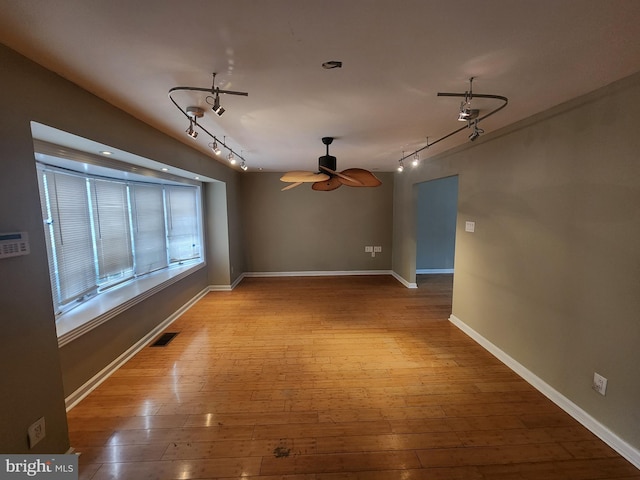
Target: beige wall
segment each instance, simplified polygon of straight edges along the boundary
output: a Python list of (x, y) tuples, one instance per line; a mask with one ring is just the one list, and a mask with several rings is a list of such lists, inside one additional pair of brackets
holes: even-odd
[[(393, 177), (390, 173), (376, 174), (384, 184), (374, 188), (343, 186), (336, 190), (327, 192), (312, 191), (310, 184), (282, 192), (283, 183), (278, 180), (282, 174), (274, 173), (251, 173), (242, 177), (242, 216), (244, 227), (245, 251), (245, 264), (248, 272), (354, 271), (391, 270), (391, 245)], [(375, 258), (363, 251), (366, 245), (382, 245), (382, 253), (377, 253)]]
[[(458, 173), (459, 195), (453, 314), (634, 447), (640, 448), (640, 160), (640, 137), (637, 133), (636, 105), (640, 105), (640, 74), (505, 129), (482, 137), (479, 141), (428, 161), (417, 171), (395, 176), (393, 270), (411, 282), (415, 277), (415, 183)], [(594, 370), (609, 379), (606, 398), (590, 389)], [(476, 233), (464, 233), (464, 221), (476, 221)]]
[[(45, 415), (47, 436), (32, 452), (64, 453), (69, 447), (65, 411), (64, 398), (98, 372), (209, 284), (229, 284), (233, 279), (229, 272), (229, 256), (242, 269), (238, 220), (237, 183), (239, 173), (167, 136), (8, 49), (0, 44), (0, 159), (3, 165), (0, 180), (0, 232), (28, 231), (31, 245), (31, 255), (0, 260), (0, 313), (3, 329), (0, 339), (0, 453), (28, 452), (26, 429), (34, 421)], [(222, 211), (217, 204), (204, 204), (211, 217), (207, 222), (207, 251), (216, 253), (216, 257), (208, 258), (208, 265), (164, 291), (153, 296), (93, 331), (58, 349), (48, 276), (46, 255), (30, 125), (31, 120), (42, 123), (110, 146), (219, 180), (224, 183), (205, 189), (208, 199), (212, 191), (226, 203)], [(210, 233), (219, 231), (229, 232), (226, 239)]]

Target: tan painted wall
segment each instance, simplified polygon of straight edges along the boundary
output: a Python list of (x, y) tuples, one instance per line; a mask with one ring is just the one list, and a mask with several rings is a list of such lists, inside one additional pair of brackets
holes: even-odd
[[(640, 137), (637, 133), (637, 107), (640, 103), (640, 75), (636, 75), (503, 130), (485, 135), (479, 141), (428, 161), (417, 171), (395, 176), (393, 270), (411, 282), (415, 277), (415, 184), (424, 180), (459, 174), (459, 194), (453, 314), (633, 446), (640, 449), (640, 221)], [(590, 389), (594, 370), (608, 378), (609, 383), (606, 398)], [(464, 221), (476, 221), (476, 233), (464, 233)]]
[[(282, 174), (274, 173), (253, 173), (242, 177), (242, 217), (244, 225), (246, 271), (253, 272), (344, 271), (391, 270), (391, 243), (393, 176), (389, 173), (376, 174), (384, 184), (374, 188), (356, 188), (343, 186), (336, 190), (328, 192), (313, 191), (308, 184), (284, 192), (280, 191), (284, 184), (278, 180)], [(382, 253), (377, 253), (375, 258), (363, 251), (366, 245), (382, 245)]]
[(229, 223), (227, 217), (238, 218), (237, 181), (239, 174), (182, 143), (161, 133), (73, 84), (0, 45), (0, 160), (3, 164), (0, 179), (0, 232), (28, 231), (31, 243), (31, 255), (0, 260), (0, 315), (3, 329), (0, 338), (0, 453), (28, 452), (26, 428), (41, 416), (45, 415), (47, 436), (32, 452), (64, 453), (69, 447), (64, 402), (64, 397), (84, 383), (210, 283), (230, 284), (229, 255), (233, 256), (237, 270), (242, 271), (238, 219), (232, 222), (226, 239), (207, 234), (208, 252), (227, 252), (225, 258), (209, 258), (207, 266), (107, 323), (58, 350), (48, 273), (30, 123), (36, 121), (104, 144), (222, 181), (222, 198), (227, 197), (226, 210), (219, 210), (217, 205), (205, 205), (205, 209), (213, 214), (207, 221), (207, 233), (220, 230)]

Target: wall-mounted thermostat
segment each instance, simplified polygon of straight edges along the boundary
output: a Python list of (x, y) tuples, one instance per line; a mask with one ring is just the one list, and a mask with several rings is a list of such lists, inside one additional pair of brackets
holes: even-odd
[(30, 253), (30, 250), (27, 232), (15, 232), (11, 233), (0, 233), (0, 259), (17, 256), (26, 255)]

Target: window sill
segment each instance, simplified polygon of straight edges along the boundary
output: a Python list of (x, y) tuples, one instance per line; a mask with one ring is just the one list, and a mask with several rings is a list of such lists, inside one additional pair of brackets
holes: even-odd
[(56, 326), (59, 348), (67, 344), (139, 303), (194, 272), (205, 266), (205, 262), (200, 263), (178, 266), (156, 272), (114, 288), (105, 292), (65, 313), (56, 320)]

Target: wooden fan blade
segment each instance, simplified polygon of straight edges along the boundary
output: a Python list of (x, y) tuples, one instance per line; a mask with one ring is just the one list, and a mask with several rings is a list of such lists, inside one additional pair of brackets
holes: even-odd
[(282, 188), (281, 191), (285, 191), (296, 187), (302, 185), (303, 182), (295, 182), (297, 183), (292, 183)]
[(328, 180), (316, 182), (312, 184), (312, 189), (318, 191), (329, 191), (334, 190), (338, 188), (342, 185), (338, 177), (330, 177)]
[(330, 177), (324, 173), (320, 173), (305, 171), (291, 171), (284, 174), (280, 179), (281, 181), (291, 183), (311, 183), (326, 180)]
[(340, 177), (343, 184), (349, 186), (354, 186), (375, 187), (381, 185), (382, 183), (374, 174), (367, 170), (358, 168), (350, 168), (352, 169), (347, 169), (342, 172), (341, 173), (350, 178), (356, 179), (359, 183), (353, 183), (343, 177)]
[(325, 171), (352, 183), (352, 186), (362, 186), (361, 182), (359, 180), (355, 179), (343, 174), (343, 173), (335, 171), (321, 165), (320, 168)]

